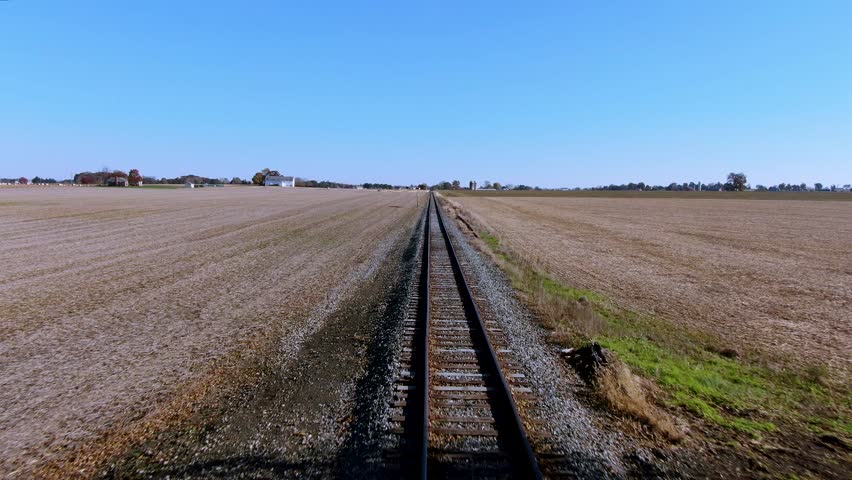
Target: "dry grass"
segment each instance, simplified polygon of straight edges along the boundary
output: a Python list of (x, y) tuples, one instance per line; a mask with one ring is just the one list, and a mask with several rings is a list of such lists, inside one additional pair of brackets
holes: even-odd
[(298, 332), (311, 310), (327, 301), (330, 290), (370, 261), (382, 241), (402, 234), (418, 212), (416, 196), (408, 193), (246, 188), (224, 189), (117, 189), (23, 188), (0, 190), (0, 266), (0, 406), (0, 476), (27, 476), (35, 469), (62, 458), (70, 452), (97, 457), (98, 452), (79, 448), (104, 438), (121, 439), (164, 423), (217, 385), (217, 371), (236, 371), (227, 365), (257, 341), (266, 342)]
[(677, 427), (671, 417), (648, 400), (642, 386), (642, 380), (635, 376), (625, 364), (613, 354), (595, 386), (597, 394), (603, 398), (612, 409), (630, 415), (646, 424), (669, 440), (675, 442), (681, 441), (684, 437), (683, 431)]

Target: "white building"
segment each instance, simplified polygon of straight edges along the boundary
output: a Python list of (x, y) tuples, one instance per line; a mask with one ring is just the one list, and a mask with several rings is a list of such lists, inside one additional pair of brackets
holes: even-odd
[(294, 187), (295, 187), (295, 176), (276, 176), (270, 175), (265, 177), (264, 184), (266, 186)]

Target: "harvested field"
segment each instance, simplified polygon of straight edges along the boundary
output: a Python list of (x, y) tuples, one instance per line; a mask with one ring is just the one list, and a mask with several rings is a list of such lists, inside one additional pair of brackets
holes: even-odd
[(46, 464), (61, 459), (78, 446), (124, 430), (204, 379), (219, 360), (264, 336), (295, 337), (311, 326), (303, 325), (313, 310), (334, 305), (338, 289), (361, 270), (374, 268), (385, 247), (410, 229), (419, 211), (417, 193), (262, 188), (188, 189), (0, 189), (0, 266), (0, 433), (0, 477), (25, 477)]
[(574, 196), (461, 196), (452, 198), (521, 257), (530, 260), (566, 284), (599, 292), (626, 308), (717, 335), (732, 348), (808, 362), (827, 363), (836, 374), (847, 375), (852, 365), (852, 266), (852, 203), (841, 201), (751, 200), (692, 198), (594, 198)]

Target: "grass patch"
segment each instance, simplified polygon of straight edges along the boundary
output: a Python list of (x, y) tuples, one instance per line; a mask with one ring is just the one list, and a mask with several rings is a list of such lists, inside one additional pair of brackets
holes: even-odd
[(480, 238), (493, 250), (497, 250), (499, 247), (499, 240), (497, 237), (486, 232), (480, 232)]
[(763, 365), (760, 358), (737, 358), (737, 353), (724, 354), (725, 346), (714, 336), (647, 315), (619, 308), (601, 294), (587, 290), (573, 288), (560, 282), (521, 259), (501, 243), (497, 236), (483, 231), (479, 235), (517, 289), (524, 295), (544, 325), (553, 331), (556, 342), (576, 347), (593, 340), (614, 352), (636, 373), (657, 383), (665, 393), (663, 402), (671, 407), (684, 409), (711, 424), (757, 436), (778, 430), (781, 423), (807, 427), (811, 430), (849, 438), (852, 434), (849, 418), (851, 400), (842, 386), (832, 387), (826, 380), (827, 372), (824, 367), (798, 367), (779, 370)]

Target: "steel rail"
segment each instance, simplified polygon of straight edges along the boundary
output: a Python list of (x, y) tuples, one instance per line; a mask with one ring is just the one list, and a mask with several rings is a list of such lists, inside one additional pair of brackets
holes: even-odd
[(421, 270), (419, 314), (421, 340), (417, 346), (416, 371), (420, 373), (417, 378), (417, 391), (421, 392), (420, 399), (421, 405), (417, 411), (415, 423), (417, 428), (412, 453), (415, 460), (412, 464), (412, 478), (426, 479), (428, 475), (428, 449), (429, 427), (429, 339), (430, 333), (429, 329), (431, 314), (430, 308), (431, 244), (431, 218), (432, 204), (430, 200), (427, 204), (423, 250), (423, 264)]
[[(510, 432), (504, 440), (509, 448), (511, 456), (519, 463), (515, 468), (520, 478), (543, 479), (543, 475), (530, 443), (524, 426), (513, 398), (510, 387), (501, 369), (498, 358), (489, 337), (485, 326), (465, 276), (462, 270), (444, 223), (443, 215), (434, 194), (429, 194), (437, 214), (439, 226), (446, 244), (452, 266), (462, 290), (465, 307), (471, 316), (475, 318), (475, 322), (478, 327), (487, 351), (486, 359), (490, 368), (499, 380), (495, 398), (498, 402), (498, 409), (502, 414), (501, 419)], [(426, 395), (428, 405), (428, 392)], [(428, 371), (428, 361), (426, 365)], [(428, 409), (426, 413), (428, 419)]]

